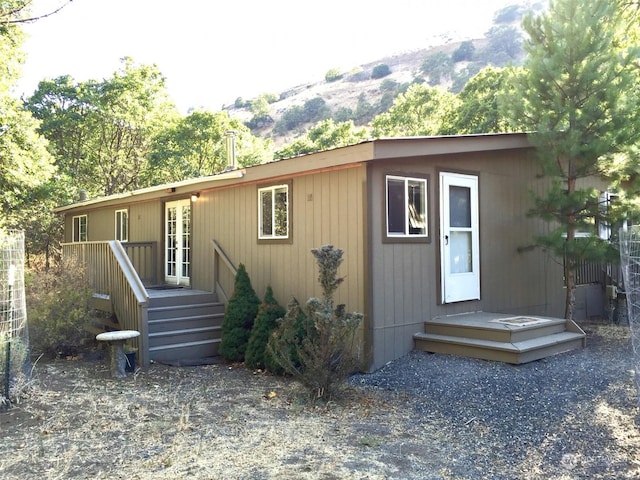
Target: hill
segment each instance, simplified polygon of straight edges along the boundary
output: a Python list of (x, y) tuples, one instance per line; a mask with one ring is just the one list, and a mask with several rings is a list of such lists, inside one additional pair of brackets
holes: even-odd
[(435, 39), (430, 46), (400, 53), (358, 66), (349, 72), (329, 70), (324, 79), (311, 83), (295, 86), (277, 94), (267, 93), (248, 101), (238, 98), (234, 104), (224, 108), (231, 116), (242, 120), (258, 136), (272, 139), (276, 148), (288, 144), (302, 135), (317, 122), (330, 117), (337, 121), (353, 120), (356, 125), (367, 125), (375, 115), (388, 110), (397, 95), (405, 91), (413, 83), (425, 83), (447, 89), (455, 93), (459, 92), (470, 78), (487, 65), (502, 66), (521, 63), (523, 59), (521, 21), (526, 13), (546, 8), (546, 1), (520, 1), (495, 12), (491, 26), (487, 25), (486, 34), (483, 38), (465, 39), (462, 34), (445, 36)]

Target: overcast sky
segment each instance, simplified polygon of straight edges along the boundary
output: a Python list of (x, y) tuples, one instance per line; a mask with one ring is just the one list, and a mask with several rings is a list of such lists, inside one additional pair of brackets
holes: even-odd
[[(265, 92), (278, 93), (290, 87), (322, 80), (329, 69), (340, 68), (346, 71), (387, 55), (426, 47), (434, 43), (434, 37), (449, 34), (458, 38), (475, 38), (486, 32), (496, 10), (516, 2), (512, 0), (304, 0), (179, 0), (74, 0), (59, 13), (26, 26), (28, 38), (24, 45), (27, 57), (17, 94), (31, 95), (40, 80), (69, 74), (77, 81), (108, 78), (120, 67), (120, 58), (130, 56), (138, 63), (156, 64), (166, 78), (169, 94), (182, 112), (200, 107), (215, 111), (241, 97), (248, 99)], [(35, 0), (35, 14), (56, 9), (64, 0)]]

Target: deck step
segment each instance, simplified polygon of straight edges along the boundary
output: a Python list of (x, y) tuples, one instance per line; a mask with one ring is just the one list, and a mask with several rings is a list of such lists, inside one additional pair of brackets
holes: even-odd
[(224, 313), (212, 313), (214, 314), (202, 315), (192, 315), (164, 318), (149, 320), (149, 331), (153, 333), (164, 332), (174, 330), (178, 330), (192, 328), (198, 328), (210, 326), (221, 326), (224, 318)]
[(216, 294), (200, 291), (191, 291), (180, 289), (170, 289), (168, 290), (156, 290), (150, 294), (148, 313), (148, 328), (149, 358), (154, 361), (175, 363), (190, 359), (214, 357), (218, 355), (218, 348), (222, 333), (222, 325), (225, 309), (224, 304), (219, 302)]
[(220, 339), (222, 330), (220, 326), (210, 326), (206, 327), (192, 328), (177, 330), (149, 333), (149, 342), (150, 348), (158, 346), (184, 343), (189, 342), (205, 341), (212, 339)]
[(441, 353), (458, 355), (488, 360), (492, 360), (515, 364), (525, 363), (549, 356), (574, 350), (582, 347), (584, 342), (584, 336), (578, 333), (570, 332), (562, 332), (512, 343), (472, 338), (424, 333), (418, 333), (414, 335), (414, 341), (417, 349), (435, 353)]
[(425, 322), (424, 333), (414, 334), (414, 344), (416, 349), (432, 352), (457, 355), (516, 364), (529, 362), (553, 355), (584, 347), (586, 336), (580, 327), (572, 321), (550, 317), (500, 314), (485, 312), (475, 312), (438, 318)]
[(179, 304), (173, 305), (166, 305), (158, 307), (152, 307), (148, 308), (148, 312), (149, 320), (169, 319), (184, 316), (219, 314), (224, 314), (224, 304), (216, 302), (209, 302), (207, 303)]
[(169, 345), (154, 346), (149, 348), (150, 357), (153, 361), (162, 362), (174, 362), (184, 360), (211, 358), (219, 356), (219, 349), (220, 339), (210, 339), (197, 341), (176, 343)]

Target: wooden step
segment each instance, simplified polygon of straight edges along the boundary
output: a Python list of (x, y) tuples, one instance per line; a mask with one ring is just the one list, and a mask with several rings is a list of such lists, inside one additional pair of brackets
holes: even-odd
[(561, 332), (516, 342), (504, 342), (473, 338), (425, 333), (418, 333), (414, 335), (415, 348), (434, 353), (443, 353), (515, 364), (525, 363), (572, 350), (582, 348), (584, 344), (584, 335), (572, 332)]
[(151, 360), (159, 362), (175, 362), (216, 357), (219, 355), (219, 349), (220, 339), (211, 339), (192, 342), (175, 343), (170, 345), (166, 345), (150, 347), (149, 351)]
[(545, 317), (529, 317), (535, 320), (529, 325), (518, 326), (500, 322), (508, 322), (510, 318), (516, 320), (523, 317), (505, 316), (479, 322), (477, 316), (466, 318), (446, 319), (435, 319), (424, 324), (425, 333), (448, 336), (505, 342), (519, 342), (565, 331), (565, 320)]
[(167, 345), (201, 341), (221, 338), (221, 326), (209, 326), (205, 327), (193, 328), (186, 329), (149, 333), (149, 346), (152, 347)]
[(167, 305), (159, 307), (152, 307), (148, 308), (148, 317), (150, 321), (154, 320), (187, 316), (204, 315), (208, 315), (224, 313), (224, 304), (210, 302), (208, 303), (197, 303), (187, 304)]
[(149, 332), (153, 333), (193, 328), (197, 328), (211, 326), (221, 326), (224, 318), (224, 312), (223, 312), (204, 315), (188, 315), (148, 320)]

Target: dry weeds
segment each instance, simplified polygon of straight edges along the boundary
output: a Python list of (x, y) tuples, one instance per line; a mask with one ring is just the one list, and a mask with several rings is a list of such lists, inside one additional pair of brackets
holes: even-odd
[[(602, 457), (577, 444), (553, 461), (545, 448), (557, 448), (562, 428), (575, 428), (574, 418), (566, 415), (515, 467), (502, 458), (490, 427), (478, 418), (455, 426), (436, 409), (427, 408), (412, 394), (367, 387), (349, 387), (340, 401), (326, 404), (309, 403), (305, 392), (293, 381), (252, 372), (239, 366), (213, 365), (193, 367), (173, 367), (156, 364), (121, 381), (110, 379), (107, 360), (69, 360), (39, 364), (25, 399), (8, 411), (0, 414), (0, 479), (81, 479), (89, 478), (166, 479), (185, 478), (208, 479), (358, 479), (417, 478), (437, 479), (468, 478), (582, 478), (583, 466), (603, 461), (601, 478), (606, 478), (613, 465), (624, 465), (624, 478), (640, 477), (640, 432), (636, 424), (637, 408), (627, 408), (600, 397), (595, 412), (585, 412), (578, 404), (573, 416), (588, 416), (609, 433), (610, 443), (601, 445)], [(598, 332), (602, 345), (597, 354), (607, 353), (607, 335), (614, 337), (610, 351), (615, 353), (620, 327)], [(479, 477), (473, 461), (482, 457), (493, 462), (493, 470)], [(625, 398), (635, 396), (633, 383), (610, 385), (624, 391)]]

